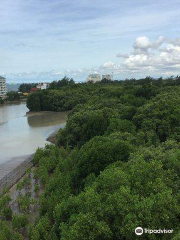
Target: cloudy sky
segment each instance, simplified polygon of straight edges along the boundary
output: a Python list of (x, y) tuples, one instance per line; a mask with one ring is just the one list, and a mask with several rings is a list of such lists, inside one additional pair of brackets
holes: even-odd
[(0, 74), (6, 77), (8, 82), (16, 82), (49, 81), (59, 79), (65, 75), (73, 78), (77, 81), (82, 81), (91, 73), (98, 73), (102, 74), (114, 72), (114, 78), (121, 79), (134, 77), (138, 78), (149, 75), (156, 77), (161, 76), (176, 75), (180, 73), (180, 0), (132, 0), (130, 1), (124, 0), (15, 0), (0, 0)]

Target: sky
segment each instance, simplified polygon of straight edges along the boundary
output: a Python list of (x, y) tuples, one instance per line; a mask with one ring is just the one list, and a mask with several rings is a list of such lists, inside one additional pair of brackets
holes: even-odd
[(0, 0), (0, 75), (6, 77), (7, 81), (16, 83), (25, 82), (37, 82), (58, 80), (65, 76), (71, 77), (76, 81), (84, 81), (88, 75), (93, 73), (106, 74), (113, 74), (114, 79), (137, 78), (148, 76), (156, 77), (163, 76), (179, 75), (180, 63), (180, 0), (133, 0), (129, 1), (125, 0), (16, 0)]

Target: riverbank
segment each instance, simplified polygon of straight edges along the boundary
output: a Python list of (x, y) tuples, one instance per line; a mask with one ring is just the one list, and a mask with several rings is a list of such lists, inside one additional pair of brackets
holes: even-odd
[(60, 129), (65, 127), (66, 123), (62, 124), (62, 127), (56, 130), (46, 138), (46, 141), (51, 142), (49, 143), (55, 144), (57, 140), (57, 134)]
[(17, 104), (25, 103), (27, 100), (27, 98), (24, 98), (20, 100), (10, 101), (6, 101), (6, 100), (2, 103), (0, 103), (0, 106), (6, 105)]
[[(0, 165), (0, 196), (3, 195), (4, 191), (10, 189), (15, 184), (23, 177), (26, 172), (26, 169), (29, 167), (33, 167), (33, 162), (34, 152), (33, 154), (24, 156), (16, 157), (11, 160)], [(62, 124), (61, 124), (58, 129), (49, 135), (45, 140), (51, 143), (55, 143), (56, 139), (57, 131), (58, 133), (59, 129), (64, 128), (66, 124), (66, 122)]]
[(0, 131), (1, 135), (0, 140), (0, 164), (7, 162), (15, 157), (23, 156), (25, 155), (29, 155), (35, 152), (38, 147), (43, 148), (47, 142), (46, 143), (46, 138), (55, 131), (59, 129), (67, 120), (68, 112), (52, 112), (48, 111), (34, 112), (29, 112), (27, 108), (25, 102), (20, 104), (13, 104), (0, 107)]
[(11, 188), (14, 184), (16, 184), (18, 180), (22, 178), (26, 172), (27, 168), (30, 167), (30, 169), (33, 165), (33, 160), (34, 154), (31, 155), (27, 157), (29, 158), (24, 159), (23, 158), (21, 162), (18, 158), (18, 162), (14, 162), (13, 160), (13, 164), (12, 166), (12, 161), (3, 164), (3, 168), (2, 169), (6, 171), (2, 174), (5, 175), (1, 178), (0, 179), (0, 196), (4, 194), (4, 192)]

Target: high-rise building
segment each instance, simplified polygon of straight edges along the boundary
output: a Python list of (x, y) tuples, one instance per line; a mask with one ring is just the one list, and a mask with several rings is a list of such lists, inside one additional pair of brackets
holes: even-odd
[(5, 78), (0, 76), (0, 98), (4, 98), (5, 97), (7, 92), (6, 83), (6, 79)]
[(50, 84), (45, 82), (44, 83), (40, 83), (35, 87), (40, 90), (44, 90), (48, 88)]
[(101, 81), (101, 76), (98, 74), (93, 74), (89, 75), (86, 81), (89, 82), (89, 81), (93, 82), (97, 82)]

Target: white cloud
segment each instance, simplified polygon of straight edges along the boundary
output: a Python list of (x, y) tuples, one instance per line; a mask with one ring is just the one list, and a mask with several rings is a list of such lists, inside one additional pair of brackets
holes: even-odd
[(115, 63), (111, 62), (107, 62), (103, 64), (103, 68), (114, 68), (115, 67)]
[(155, 48), (155, 49), (160, 47), (165, 41), (165, 38), (162, 36), (161, 35), (155, 43), (153, 43), (153, 48)]
[(151, 42), (149, 38), (145, 36), (141, 36), (137, 38), (136, 38), (135, 42), (133, 46), (134, 50), (134, 54), (145, 54), (149, 55), (150, 54), (149, 51), (151, 49), (157, 49), (163, 44), (165, 40), (164, 37), (160, 36), (157, 41), (153, 42)]
[[(119, 70), (130, 73), (134, 72), (150, 74), (148, 72), (155, 74), (159, 74), (163, 75), (172, 74), (179, 71), (180, 65), (180, 39), (176, 39), (174, 40), (170, 39), (168, 40), (162, 37), (163, 36), (159, 37), (157, 41), (152, 42), (150, 39), (145, 36), (137, 37), (133, 46), (133, 52), (129, 54), (118, 54), (115, 56), (124, 58), (118, 68)], [(117, 65), (114, 65), (115, 70)], [(160, 47), (163, 45), (163, 48)]]
[[(1, 71), (11, 72), (38, 71), (56, 69), (61, 66), (60, 70), (68, 68), (79, 68), (93, 66), (98, 66), (109, 59), (112, 61), (110, 57), (118, 50), (122, 51), (128, 48), (129, 43), (137, 36), (141, 36), (137, 41), (135, 45), (137, 54), (147, 54), (151, 46), (151, 41), (143, 34), (145, 33), (153, 37), (160, 33), (169, 36), (177, 36), (180, 22), (179, 0), (165, 1), (157, 0), (155, 4), (153, 1), (134, 1), (116, 0), (112, 1), (108, 0), (78, 0), (74, 1), (66, 0), (55, 0), (51, 1), (33, 0), (26, 1), (20, 0), (1, 0), (0, 9), (1, 13), (0, 28), (0, 48), (1, 58), (0, 63)], [(161, 39), (153, 43), (153, 47), (161, 43)], [(129, 56), (119, 56), (125, 58)]]
[(141, 36), (143, 37), (139, 37), (136, 39), (133, 48), (134, 46), (135, 53), (144, 53), (148, 52), (148, 49), (152, 47), (152, 43), (151, 42), (146, 36)]
[(7, 77), (10, 81), (22, 82), (31, 81), (51, 81), (60, 79), (66, 75), (66, 76), (74, 78), (76, 81), (80, 81), (85, 80), (88, 75), (94, 73), (105, 74), (109, 74), (113, 73), (118, 76), (124, 76), (124, 78), (131, 75), (133, 77), (141, 76), (145, 76), (149, 75), (154, 76), (162, 75), (163, 76), (176, 75), (179, 73), (180, 65), (180, 38), (172, 39), (166, 39), (161, 36), (157, 40), (153, 41), (146, 36), (142, 36), (135, 39), (135, 42), (132, 46), (132, 52), (128, 54), (124, 53), (120, 53), (115, 56), (119, 58), (118, 62), (112, 61), (108, 61), (98, 67), (84, 68), (75, 68), (65, 69), (61, 71), (57, 70), (46, 71), (38, 72), (25, 72), (14, 74), (0, 74)]
[(124, 54), (120, 53), (115, 55), (117, 56), (115, 57), (122, 58), (128, 58), (130, 56), (128, 54)]

